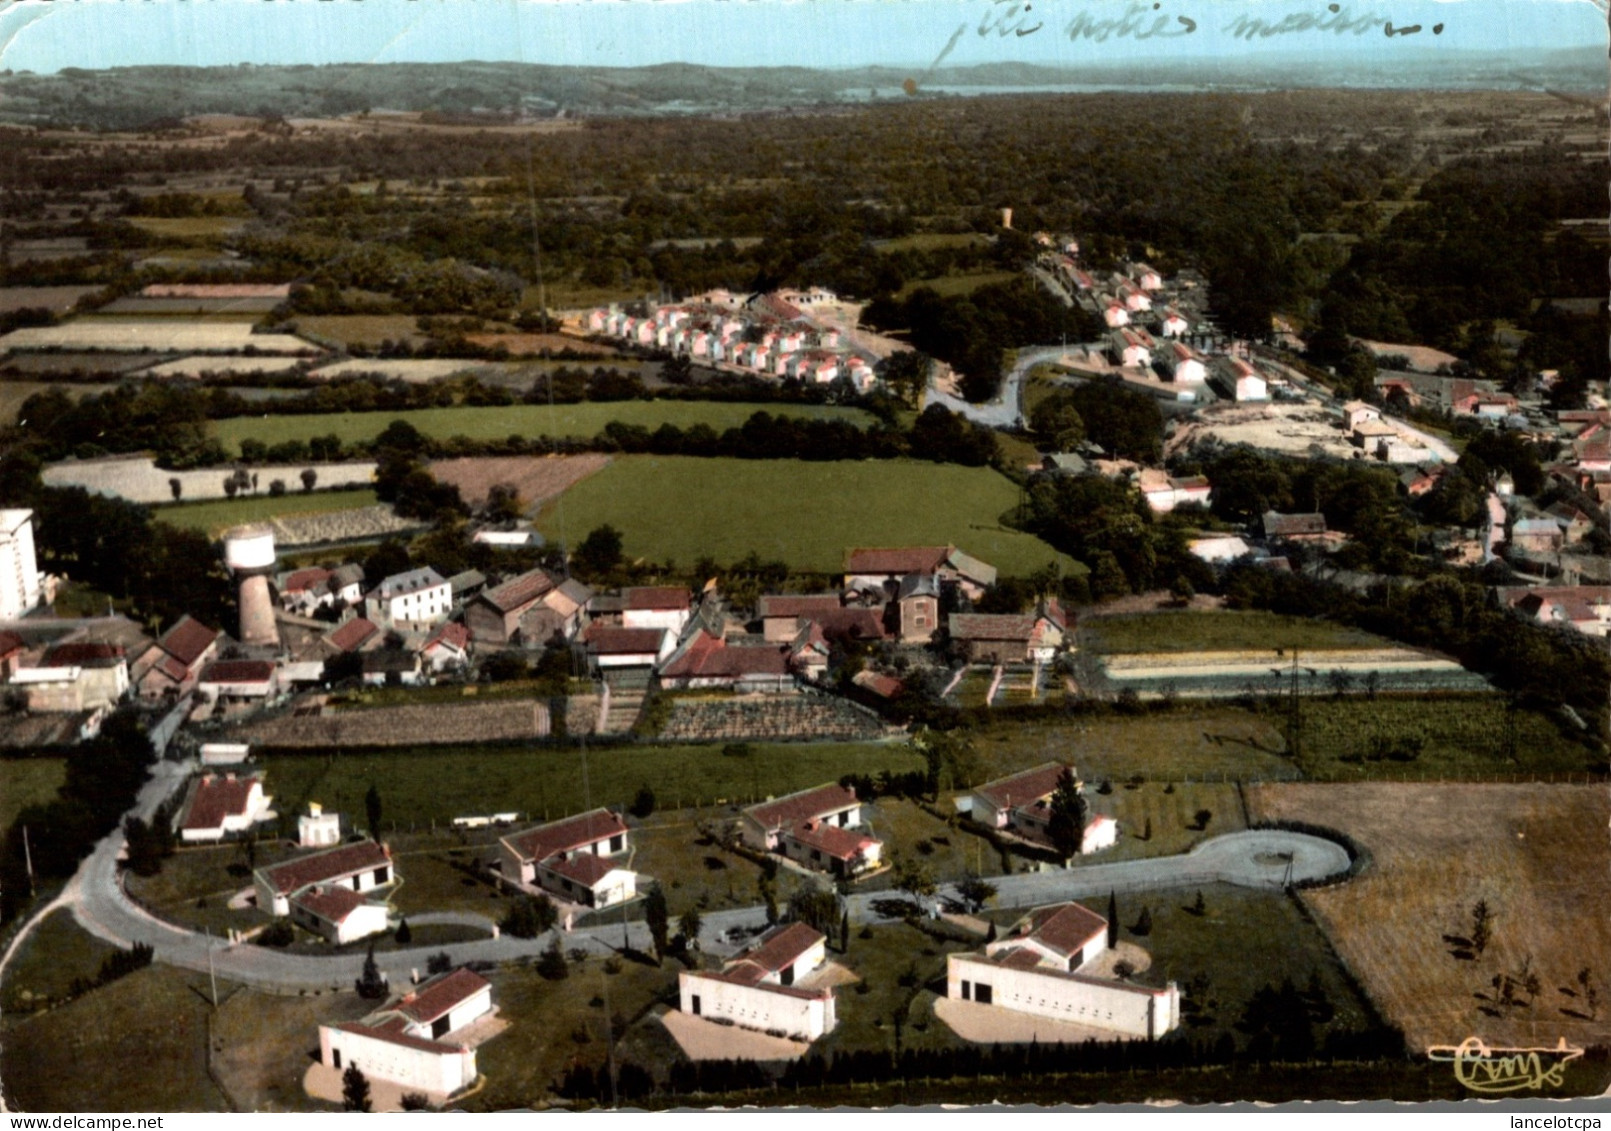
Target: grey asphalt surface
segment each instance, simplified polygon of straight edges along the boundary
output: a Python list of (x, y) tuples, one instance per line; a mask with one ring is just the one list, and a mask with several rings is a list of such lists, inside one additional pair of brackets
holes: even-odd
[[(1213, 838), (1180, 855), (1024, 873), (994, 878), (997, 907), (1011, 908), (1153, 888), (1191, 886), (1224, 882), (1250, 887), (1279, 888), (1286, 882), (1325, 878), (1348, 869), (1347, 851), (1333, 842), (1300, 833), (1254, 829)], [(177, 927), (150, 915), (126, 897), (119, 881), (117, 859), (124, 842), (121, 830), (104, 839), (82, 865), (58, 903), (70, 907), (79, 923), (93, 934), (123, 947), (139, 941), (152, 945), (157, 961), (205, 973), (210, 967), (219, 978), (283, 992), (350, 986), (360, 973), (365, 957), (361, 951), (329, 956), (292, 953), (248, 944), (236, 945)], [(628, 945), (641, 951), (652, 948), (648, 929), (642, 921), (589, 926), (562, 935), (562, 946), (606, 955)], [(448, 946), (455, 962), (505, 962), (540, 954), (553, 940), (548, 934), (533, 940), (504, 936)], [(764, 928), (764, 908), (756, 907), (706, 913), (700, 932), (700, 946), (715, 953), (731, 952), (740, 944), (723, 938), (732, 927)], [(184, 779), (186, 768), (164, 761), (141, 794), (135, 811), (146, 818)], [(377, 955), (377, 964), (397, 986), (442, 946), (393, 951)], [(852, 923), (887, 921), (874, 909), (874, 901), (906, 898), (896, 893), (856, 893), (846, 900)], [(444, 912), (410, 917), (411, 924), (454, 923), (490, 928), (490, 921), (471, 913)], [(941, 885), (939, 896), (955, 896), (952, 885)]]
[(931, 381), (924, 406), (938, 404), (979, 424), (999, 428), (1015, 428), (1021, 426), (1024, 419), (1021, 397), (1021, 385), (1030, 368), (1043, 362), (1056, 360), (1066, 351), (1063, 346), (1028, 347), (1019, 350), (1015, 365), (1003, 380), (1001, 390), (996, 400), (980, 405), (975, 405), (941, 390)]

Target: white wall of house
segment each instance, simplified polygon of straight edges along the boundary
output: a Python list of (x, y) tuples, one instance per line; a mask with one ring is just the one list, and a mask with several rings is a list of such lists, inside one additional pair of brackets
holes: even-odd
[(341, 945), (382, 933), (388, 929), (387, 907), (382, 904), (365, 904), (355, 908), (338, 924), (311, 913), (297, 906), (293, 906), (289, 917), (298, 925), (317, 934), (336, 945)]
[(446, 619), (452, 607), (451, 586), (445, 581), (439, 585), (393, 596), (389, 598), (373, 598), (369, 601), (370, 615), (391, 623), (430, 624)]
[(815, 1040), (831, 1030), (836, 1022), (834, 1002), (831, 992), (820, 997), (806, 997), (779, 992), (765, 983), (753, 986), (739, 985), (685, 970), (679, 974), (680, 1008), (684, 1013), (706, 1017), (731, 1019), (738, 1026), (761, 1031), (774, 1030)]
[(948, 957), (947, 997), (954, 999), (980, 1001), (980, 987), (988, 987), (989, 1004), (1003, 1009), (1110, 1030), (1135, 1037), (1157, 1038), (1177, 1027), (1180, 1021), (1179, 990), (1173, 982), (1161, 991), (1114, 982), (1075, 978), (1034, 970), (1017, 970), (996, 965), (971, 954), (954, 954)]
[(301, 847), (332, 847), (340, 843), (340, 815), (336, 813), (327, 813), (317, 810), (301, 816), (298, 821), (298, 842)]
[[(441, 1036), (455, 1032), (482, 1016), (491, 1012), (492, 1007), (491, 986), (489, 985), (476, 992), (457, 1005), (447, 1014), (445, 1028), (439, 1022), (411, 1023), (406, 1030), (409, 1035), (425, 1039), (437, 1039)], [(433, 1038), (433, 1025), (442, 1030)]]
[(635, 873), (623, 868), (614, 868), (590, 887), (539, 864), (535, 870), (538, 885), (570, 902), (598, 908), (613, 906), (636, 897)]
[(408, 1089), (443, 1095), (453, 1094), (469, 1086), (477, 1076), (475, 1051), (447, 1046), (439, 1053), (414, 1048), (370, 1036), (343, 1031), (332, 1026), (320, 1026), (321, 1061), (328, 1067), (344, 1071), (350, 1064), (357, 1064), (366, 1077), (398, 1084)]
[[(321, 879), (319, 882), (335, 886), (346, 887), (359, 892), (365, 892), (396, 880), (395, 868), (389, 863), (383, 867), (387, 878), (378, 880), (376, 873), (379, 869), (367, 868), (359, 872)], [(289, 909), (289, 894), (276, 894), (261, 876), (254, 876), (254, 887), (256, 891), (258, 906), (276, 916), (287, 916)]]
[(679, 609), (627, 609), (622, 612), (622, 626), (630, 628), (661, 628), (680, 634), (692, 613), (688, 608)]

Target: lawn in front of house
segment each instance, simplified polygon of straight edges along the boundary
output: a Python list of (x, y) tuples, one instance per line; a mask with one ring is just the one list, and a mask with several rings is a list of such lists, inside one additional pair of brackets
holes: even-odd
[[(158, 916), (197, 931), (208, 930), (216, 936), (226, 936), (230, 929), (245, 931), (268, 922), (270, 916), (253, 905), (234, 910), (227, 905), (234, 895), (253, 885), (246, 842), (237, 841), (215, 846), (183, 848), (163, 859), (160, 873), (147, 877), (125, 873), (125, 886), (131, 897)], [(250, 850), (258, 868), (289, 858), (303, 851), (286, 841), (262, 840)]]
[(947, 954), (976, 948), (981, 943), (932, 938), (907, 922), (852, 929), (849, 949), (843, 954), (830, 948), (828, 959), (851, 969), (860, 980), (835, 988), (837, 1027), (813, 1046), (813, 1053), (846, 1053), (861, 1050), (895, 1050), (897, 1021), (900, 1022), (900, 1048), (935, 1048), (957, 1046), (963, 1043), (933, 1012), (933, 1004), (943, 993)]
[(1001, 520), (1019, 501), (1019, 486), (993, 469), (907, 460), (841, 461), (757, 460), (644, 455), (621, 457), (544, 506), (537, 525), (547, 538), (559, 538), (561, 518), (571, 534), (609, 523), (621, 532), (627, 557), (689, 564), (705, 556), (730, 564), (754, 552), (762, 561), (782, 561), (795, 571), (833, 574), (841, 571), (848, 548), (953, 545), (996, 567), (1002, 576), (1023, 577), (1054, 563), (1066, 574), (1085, 568), (1032, 535), (1006, 527)]
[(105, 959), (120, 949), (94, 936), (78, 925), (69, 908), (59, 908), (45, 916), (32, 930), (6, 965), (3, 985), (0, 989), (0, 1009), (9, 1014), (26, 1014), (50, 1004), (59, 1004), (70, 997), (75, 982), (94, 980)]
[(342, 991), (314, 991), (297, 996), (271, 994), (240, 987), (223, 996), (212, 1026), (213, 1038), (220, 1047), (214, 1059), (217, 1082), (239, 1109), (250, 1111), (330, 1111), (335, 1106), (308, 1097), (303, 1086), (304, 1073), (318, 1057), (318, 1025), (360, 1020), (378, 1004), (361, 998), (349, 987)]

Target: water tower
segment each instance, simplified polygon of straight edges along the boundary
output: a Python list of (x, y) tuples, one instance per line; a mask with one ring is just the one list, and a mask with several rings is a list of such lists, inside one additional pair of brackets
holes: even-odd
[(239, 583), (239, 639), (244, 645), (277, 648), (279, 643), (274, 607), (269, 587), (269, 579), (276, 567), (276, 552), (273, 529), (264, 523), (234, 527), (224, 533), (223, 542), (225, 563)]

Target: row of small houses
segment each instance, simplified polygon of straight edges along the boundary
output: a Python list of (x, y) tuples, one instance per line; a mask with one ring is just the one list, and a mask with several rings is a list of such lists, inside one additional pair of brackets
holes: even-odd
[(843, 333), (836, 328), (813, 325), (795, 304), (776, 296), (759, 296), (769, 300), (735, 309), (711, 301), (659, 306), (646, 315), (635, 316), (612, 307), (590, 310), (585, 323), (589, 332), (632, 342), (646, 348), (660, 349), (709, 363), (725, 363), (762, 374), (793, 379), (808, 383), (830, 383), (843, 377), (864, 393), (876, 381), (872, 361), (846, 349)]

